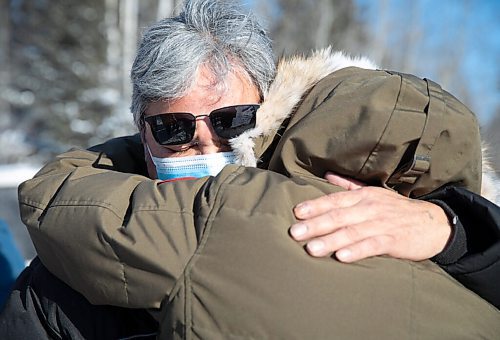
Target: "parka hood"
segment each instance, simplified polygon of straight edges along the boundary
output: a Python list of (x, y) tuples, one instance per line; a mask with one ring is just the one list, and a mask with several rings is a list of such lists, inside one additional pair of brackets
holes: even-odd
[[(291, 176), (323, 178), (325, 171), (331, 171), (372, 184), (394, 189), (407, 196), (418, 197), (449, 183), (482, 193), (485, 197), (495, 202), (498, 195), (495, 184), (497, 180), (490, 167), (482, 164), (480, 135), (475, 115), (455, 98), (430, 80), (393, 72), (375, 70), (377, 65), (365, 58), (354, 58), (329, 48), (311, 53), (309, 57), (297, 56), (279, 61), (276, 77), (258, 112), (256, 127), (230, 141), (239, 163), (246, 166), (257, 166), (259, 161), (266, 161), (268, 168)], [(266, 154), (272, 155), (270, 159), (264, 159)]]
[(364, 57), (352, 57), (338, 51), (334, 53), (330, 47), (322, 50), (314, 51), (309, 57), (303, 56), (296, 56), (281, 59), (278, 64), (276, 76), (258, 112), (257, 117), (256, 127), (231, 140), (231, 145), (237, 157), (238, 163), (245, 166), (256, 167), (259, 158), (277, 132), (283, 122), (293, 114), (306, 93), (312, 89), (316, 84), (330, 74), (341, 69), (352, 66), (367, 69), (376, 69), (376, 64)]

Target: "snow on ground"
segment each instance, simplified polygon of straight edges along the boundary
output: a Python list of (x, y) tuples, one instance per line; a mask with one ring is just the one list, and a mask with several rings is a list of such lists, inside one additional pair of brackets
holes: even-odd
[(29, 261), (36, 256), (36, 252), (34, 248), (28, 233), (20, 218), (19, 208), (17, 198), (17, 186), (21, 183), (33, 177), (41, 167), (41, 165), (22, 163), (16, 164), (0, 164), (0, 218), (7, 223), (14, 237), (16, 244), (25, 260)]
[(39, 165), (19, 163), (18, 164), (14, 164), (0, 165), (0, 188), (12, 188), (17, 187), (21, 183), (33, 177), (38, 171), (42, 167)]

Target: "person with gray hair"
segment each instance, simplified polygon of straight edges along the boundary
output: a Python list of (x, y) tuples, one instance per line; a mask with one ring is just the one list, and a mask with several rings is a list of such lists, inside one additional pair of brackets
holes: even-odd
[[(285, 171), (273, 162), (276, 145), (285, 129), (289, 132), (298, 107), (304, 112), (320, 98), (306, 95), (320, 83), (356, 66), (371, 69), (376, 67), (365, 59), (353, 59), (326, 49), (304, 62), (297, 61), (294, 73), (282, 61), (280, 71), (276, 73), (270, 41), (255, 19), (244, 13), (231, 1), (186, 0), (180, 16), (160, 21), (145, 32), (131, 75), (133, 86), (132, 111), (141, 136), (114, 140), (86, 151), (67, 154), (49, 165), (20, 189), (20, 201), (25, 219), (41, 259), (54, 273), (65, 278), (68, 287), (47, 271), (38, 259), (22, 275), (8, 305), (9, 318), (0, 317), (0, 334), (33, 338), (70, 336), (76, 338), (113, 338), (154, 332), (158, 326), (144, 310), (90, 305), (85, 298), (95, 302), (121, 297), (122, 290), (104, 282), (117, 273), (106, 269), (108, 264), (126, 267), (131, 269), (117, 281), (126, 284), (127, 301), (118, 305), (133, 308), (150, 301), (146, 299), (133, 300), (137, 293), (155, 297), (154, 308), (159, 307), (157, 298), (165, 293), (160, 289), (164, 267), (175, 262), (176, 256), (195, 249), (205, 232), (187, 228), (165, 238), (165, 232), (174, 219), (160, 217), (182, 200), (162, 201), (156, 190), (170, 190), (177, 188), (197, 188), (208, 178), (207, 190), (217, 179), (205, 175), (216, 176), (224, 166), (232, 163), (269, 169), (293, 177), (287, 185), (298, 180), (292, 171)], [(338, 260), (349, 261), (382, 253), (419, 261), (456, 247), (457, 230), (461, 230), (453, 207), (446, 206), (446, 212), (436, 204), (412, 199), (383, 189), (364, 188), (354, 191), (329, 194), (327, 201), (338, 202), (343, 200), (357, 203), (347, 209), (330, 206), (323, 201), (307, 201), (313, 217), (291, 227), (290, 232), (295, 239), (307, 241), (306, 248), (314, 257), (337, 251)], [(97, 258), (111, 249), (103, 244), (105, 237), (91, 247), (78, 248), (100, 236), (90, 231), (95, 227), (107, 228), (117, 216), (123, 217), (115, 234), (124, 237), (125, 258), (118, 255), (119, 265), (111, 257), (94, 262), (87, 257), (89, 253)], [(380, 235), (399, 240), (366, 251), (369, 240), (380, 240)], [(334, 215), (337, 221), (349, 221), (343, 210), (356, 217), (357, 225), (349, 223), (339, 227), (333, 220), (325, 224), (323, 218)], [(109, 217), (94, 212), (94, 208), (112, 207), (119, 200), (120, 211)], [(294, 252), (302, 262), (315, 261), (295, 250), (300, 249), (285, 233), (278, 241), (296, 245)], [(179, 218), (205, 218), (204, 213), (183, 208)], [(376, 219), (386, 206), (392, 207), (393, 215), (382, 224)], [(173, 266), (180, 272), (166, 274), (170, 279), (180, 277), (186, 263), (182, 261)], [(190, 240), (166, 246), (161, 240), (175, 240), (186, 233)], [(93, 291), (87, 286), (89, 279), (82, 268), (89, 268), (88, 273), (102, 270), (101, 275), (91, 276)], [(485, 278), (477, 278), (470, 287), (477, 289)], [(434, 193), (433, 201), (441, 206), (443, 197)], [(335, 95), (329, 87), (331, 95), (320, 94), (325, 101)], [(195, 197), (212, 199), (208, 191)], [(151, 217), (148, 223), (143, 223), (136, 210), (142, 216)], [(323, 252), (316, 253), (318, 242), (323, 242)], [(478, 239), (468, 238), (478, 251)], [(355, 232), (358, 225), (371, 232)], [(239, 238), (237, 244), (245, 247), (245, 238)], [(144, 285), (135, 285), (137, 276), (143, 280)], [(145, 232), (144, 238), (137, 238), (136, 231)], [(334, 268), (347, 268), (332, 260)], [(346, 242), (346, 230), (354, 238)], [(144, 241), (156, 244), (141, 248)], [(475, 195), (458, 191), (455, 195)], [(195, 209), (202, 206), (194, 204), (186, 206)], [(22, 322), (33, 327), (19, 327)], [(231, 165), (222, 172), (233, 171)], [(75, 286), (86, 298), (73, 290)], [(149, 203), (141, 207), (141, 199)], [(343, 242), (331, 241), (343, 237)], [(299, 196), (286, 198), (296, 201)], [(468, 276), (461, 271), (457, 276)]]
[(176, 100), (188, 93), (195, 80), (195, 76), (200, 67), (205, 67), (212, 77), (213, 85), (224, 87), (228, 73), (237, 73), (242, 75), (258, 89), (262, 101), (274, 77), (276, 68), (271, 40), (253, 15), (245, 12), (233, 1), (212, 1), (194, 0), (186, 2), (184, 8), (178, 17), (161, 20), (149, 28), (143, 35), (131, 72), (133, 90), (131, 110), (137, 127), (141, 130), (145, 111), (151, 102)]

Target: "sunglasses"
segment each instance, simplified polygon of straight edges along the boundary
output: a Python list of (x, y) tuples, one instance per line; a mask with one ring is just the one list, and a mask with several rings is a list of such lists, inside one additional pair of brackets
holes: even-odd
[(256, 121), (256, 115), (259, 105), (235, 105), (217, 109), (206, 115), (202, 115), (196, 116), (190, 113), (164, 113), (146, 117), (144, 119), (151, 127), (152, 134), (156, 142), (161, 145), (178, 145), (187, 144), (192, 141), (195, 133), (197, 120), (204, 117), (208, 117), (217, 136), (223, 139), (231, 139), (236, 137), (248, 130), (255, 127)]

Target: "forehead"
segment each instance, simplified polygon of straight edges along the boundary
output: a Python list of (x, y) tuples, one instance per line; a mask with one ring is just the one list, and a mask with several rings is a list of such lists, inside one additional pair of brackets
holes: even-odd
[(223, 84), (218, 83), (214, 81), (214, 77), (205, 69), (201, 69), (197, 74), (193, 85), (186, 95), (174, 101), (159, 101), (148, 104), (145, 114), (147, 116), (163, 113), (176, 112), (189, 112), (195, 115), (200, 115), (207, 114), (218, 108), (235, 105), (244, 104), (257, 104), (260, 100), (259, 92), (256, 86), (245, 76), (238, 72), (232, 72), (228, 74)]

